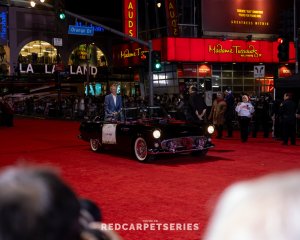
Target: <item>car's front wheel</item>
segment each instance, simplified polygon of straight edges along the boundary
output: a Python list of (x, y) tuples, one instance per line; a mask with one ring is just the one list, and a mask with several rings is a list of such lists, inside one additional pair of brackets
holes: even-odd
[(133, 148), (134, 157), (139, 161), (144, 162), (148, 160), (149, 158), (148, 152), (148, 148), (147, 143), (143, 137), (137, 137), (135, 140), (133, 147), (134, 149)]
[(90, 139), (90, 146), (92, 151), (97, 152), (101, 150), (101, 142), (100, 144), (99, 139)]

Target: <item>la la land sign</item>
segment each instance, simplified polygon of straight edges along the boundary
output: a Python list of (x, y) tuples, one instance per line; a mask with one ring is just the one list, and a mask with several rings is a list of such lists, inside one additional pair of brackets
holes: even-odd
[[(56, 68), (56, 66), (54, 65), (47, 65), (49, 64), (41, 65), (23, 64), (19, 64), (19, 67), (20, 73), (27, 74), (32, 73), (30, 74), (39, 73), (52, 74), (55, 72)], [(78, 66), (68, 65), (70, 66), (66, 66), (65, 72), (66, 71), (73, 75), (85, 75), (87, 72), (87, 66)], [(93, 66), (89, 66), (89, 74), (93, 75), (97, 75), (98, 71), (97, 67)]]

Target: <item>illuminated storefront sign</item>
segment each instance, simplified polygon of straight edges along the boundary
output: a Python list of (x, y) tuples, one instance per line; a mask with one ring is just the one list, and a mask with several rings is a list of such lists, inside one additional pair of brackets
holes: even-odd
[(212, 69), (210, 65), (204, 64), (199, 64), (201, 65), (195, 64), (182, 64), (178, 69), (178, 77), (193, 77), (191, 78), (199, 77), (203, 77), (203, 78), (212, 76)]
[(177, 13), (175, 0), (166, 0), (166, 10), (168, 26), (168, 36), (172, 36), (174, 37), (179, 35), (179, 30), (178, 26)]
[[(43, 65), (25, 64), (21, 64), (21, 62), (19, 65), (19, 69), (21, 74), (32, 74), (37, 73), (52, 74), (54, 73), (56, 69), (56, 65), (49, 65), (47, 64)], [(69, 65), (68, 67), (67, 65), (65, 71), (72, 75), (86, 75), (87, 73), (87, 66), (79, 66)], [(98, 68), (94, 66), (90, 66), (89, 69), (89, 74), (95, 76), (96, 76), (98, 72)]]
[(136, 0), (123, 0), (124, 5), (123, 10), (124, 8), (124, 33), (132, 37), (137, 37), (137, 7)]
[(142, 48), (136, 48), (131, 50), (127, 48), (127, 49), (124, 50), (120, 52), (120, 57), (121, 59), (124, 58), (138, 57), (140, 57), (145, 53), (150, 51), (145, 50), (142, 50)]
[(0, 44), (3, 45), (7, 44), (7, 16), (6, 9), (2, 7), (0, 7)]
[[(113, 58), (114, 66), (120, 66), (120, 67), (124, 66), (128, 66), (139, 65), (143, 63), (141, 62), (148, 60), (145, 57), (145, 53), (149, 52), (148, 48), (137, 43), (130, 43), (132, 44), (127, 44), (115, 45), (113, 48)], [(143, 57), (145, 58), (143, 60), (142, 56)]]
[(207, 64), (203, 64), (199, 66), (198, 69), (198, 76), (201, 77), (211, 77), (212, 75), (212, 71), (211, 66), (205, 65)]
[(197, 69), (197, 65), (195, 64), (181, 64), (183, 65), (179, 68), (178, 69), (178, 76), (181, 77), (197, 77), (198, 74)]
[[(228, 40), (224, 41), (217, 39), (183, 38), (165, 38), (161, 39), (153, 39), (152, 42), (156, 50), (160, 50), (162, 53), (162, 57), (163, 61), (174, 62), (240, 62), (247, 63), (245, 62), (254, 63), (278, 63), (277, 50), (279, 42), (261, 41)], [(141, 64), (141, 56), (143, 52), (148, 52), (148, 49), (136, 43), (126, 44), (113, 47), (113, 61), (116, 66), (131, 66), (135, 64)], [(292, 42), (290, 42), (289, 61), (292, 64), (295, 60), (295, 50)]]
[(283, 78), (287, 77), (292, 76), (292, 71), (290, 69), (285, 66), (281, 66), (278, 70), (278, 76), (279, 78)]
[[(219, 39), (202, 39), (180, 38), (167, 38), (163, 40), (153, 40), (153, 44), (157, 41), (160, 45), (160, 49), (166, 49), (165, 57), (166, 61), (175, 61), (198, 62), (202, 61), (211, 62), (251, 62), (255, 63), (259, 62), (272, 63), (278, 63), (277, 50), (278, 45), (277, 41), (272, 42), (268, 41), (256, 41), (234, 40), (229, 40), (223, 41)], [(295, 58), (295, 53), (292, 42), (290, 42), (290, 46), (289, 59), (293, 62)]]
[(236, 54), (240, 56), (241, 57), (250, 57), (257, 58), (262, 56), (258, 49), (256, 49), (254, 45), (248, 45), (246, 49), (243, 49), (243, 47), (238, 45), (234, 46), (232, 46), (229, 48), (223, 48), (223, 46), (222, 44), (219, 44), (215, 45), (209, 45), (208, 47), (208, 51), (209, 53), (220, 54)]
[(209, 35), (209, 32), (248, 33), (277, 34), (280, 22), (280, 14), (285, 9), (289, 8), (287, 1), (277, 0), (253, 0), (249, 1), (233, 0), (228, 5), (228, 0), (202, 0), (202, 24), (204, 33)]

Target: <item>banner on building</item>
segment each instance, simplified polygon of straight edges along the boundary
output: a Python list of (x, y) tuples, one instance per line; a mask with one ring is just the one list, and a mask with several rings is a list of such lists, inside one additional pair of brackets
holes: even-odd
[[(165, 61), (188, 62), (244, 62), (262, 63), (260, 62), (269, 63), (278, 63), (279, 61), (277, 56), (278, 41), (271, 42), (269, 41), (263, 41), (229, 40), (223, 41), (219, 39), (181, 38), (164, 38), (163, 40), (159, 39), (154, 39), (152, 43), (156, 46), (160, 44), (157, 49), (162, 49), (163, 56)], [(291, 63), (295, 61), (295, 52), (293, 46), (293, 42), (290, 42), (289, 61)]]
[(124, 4), (123, 8), (124, 28), (124, 33), (132, 37), (137, 38), (137, 4), (136, 0), (123, 0), (123, 4)]
[(166, 0), (166, 12), (168, 28), (168, 36), (174, 37), (179, 35), (178, 18), (176, 7), (176, 5), (175, 0)]
[(233, 0), (228, 3), (228, 0), (202, 0), (202, 27), (205, 35), (216, 32), (221, 33), (242, 33), (265, 34), (274, 34), (278, 33), (280, 22), (280, 13), (289, 7), (287, 1), (277, 0), (253, 0), (249, 1)]

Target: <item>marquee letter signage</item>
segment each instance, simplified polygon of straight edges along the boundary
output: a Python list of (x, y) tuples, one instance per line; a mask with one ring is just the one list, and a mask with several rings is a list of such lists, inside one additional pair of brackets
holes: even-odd
[(124, 23), (124, 33), (132, 37), (137, 37), (137, 7), (136, 0), (124, 0)]
[[(150, 51), (149, 50), (146, 46), (138, 44), (139, 43), (131, 42), (133, 43), (114, 45), (113, 48), (113, 62), (114, 66), (122, 67), (127, 66), (132, 66), (144, 64), (147, 60), (142, 58), (143, 55), (148, 55), (146, 54)], [(145, 56), (144, 56), (144, 57), (148, 58)]]
[(177, 13), (176, 9), (175, 0), (166, 0), (166, 12), (167, 16), (168, 30), (168, 36), (178, 36), (179, 34), (178, 21), (177, 17)]
[[(47, 65), (49, 64), (41, 65), (34, 64), (28, 63), (30, 64), (24, 64), (20, 63), (19, 65), (19, 69), (21, 74), (36, 74), (34, 73), (42, 74), (40, 73), (49, 74), (53, 74), (55, 71), (55, 65)], [(71, 75), (86, 75), (87, 73), (87, 66), (79, 66), (69, 65), (65, 67), (65, 71), (69, 73)], [(95, 76), (98, 74), (98, 68), (94, 66), (89, 66), (89, 71), (90, 75)]]
[(229, 48), (223, 48), (222, 44), (217, 44), (215, 45), (209, 45), (208, 47), (208, 51), (209, 53), (218, 54), (236, 54), (240, 56), (240, 57), (244, 57), (257, 58), (262, 56), (258, 49), (255, 48), (255, 46), (251, 45), (246, 46), (246, 48), (242, 48), (244, 47), (238, 45), (232, 46)]

